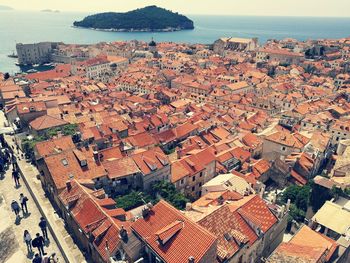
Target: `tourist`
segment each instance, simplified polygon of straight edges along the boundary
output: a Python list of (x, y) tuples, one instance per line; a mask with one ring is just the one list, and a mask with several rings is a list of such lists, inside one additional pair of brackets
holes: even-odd
[(11, 159), (13, 170), (17, 168), (17, 162), (16, 158), (14, 154), (12, 154)]
[(12, 174), (12, 176), (15, 182), (15, 187), (19, 187), (20, 186), (20, 182), (19, 181), (20, 177), (19, 172), (15, 169), (13, 169)]
[(15, 213), (16, 217), (16, 220), (19, 216), (20, 207), (17, 201), (13, 200), (11, 204), (11, 208), (14, 213)]
[(27, 202), (28, 200), (27, 196), (23, 196), (25, 195), (22, 193), (20, 195), (20, 202), (23, 213), (23, 215), (26, 214), (28, 214)]
[(39, 254), (42, 256), (47, 254), (44, 251), (44, 238), (38, 233), (37, 233), (35, 238), (32, 241), (32, 246), (38, 248)]
[(33, 252), (32, 249), (32, 239), (30, 234), (28, 230), (25, 230), (24, 233), (24, 240), (27, 246), (28, 254), (31, 254)]
[(44, 238), (47, 239), (48, 239), (47, 228), (47, 222), (45, 218), (43, 217), (40, 218), (39, 226), (42, 231), (43, 235)]
[(42, 257), (37, 253), (36, 255), (35, 253), (34, 260), (33, 258), (32, 263), (42, 263)]

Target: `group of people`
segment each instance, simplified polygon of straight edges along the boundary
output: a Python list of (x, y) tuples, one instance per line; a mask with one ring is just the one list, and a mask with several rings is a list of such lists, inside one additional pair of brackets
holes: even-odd
[(13, 161), (14, 156), (11, 152), (9, 147), (2, 134), (0, 134), (0, 172), (2, 173), (6, 171)]
[(33, 247), (38, 249), (39, 254), (42, 256), (46, 255), (44, 248), (45, 244), (45, 240), (48, 240), (47, 223), (46, 219), (42, 216), (38, 225), (41, 230), (42, 234), (41, 236), (40, 233), (36, 233), (36, 236), (33, 240), (28, 230), (24, 230), (24, 242), (26, 243), (27, 247), (28, 253), (33, 253)]
[[(23, 237), (24, 243), (26, 244), (28, 253), (30, 255), (34, 255), (32, 262), (35, 263), (54, 263), (59, 262), (55, 253), (48, 256), (44, 250), (45, 242), (49, 240), (48, 236), (47, 227), (47, 222), (45, 218), (41, 217), (38, 225), (42, 233), (36, 233), (34, 239), (28, 230), (24, 230)], [(12, 166), (12, 177), (14, 181), (15, 185), (17, 189), (21, 186), (20, 181), (20, 173), (15, 154), (12, 152), (4, 138), (0, 133), (0, 172), (4, 172)], [(28, 204), (29, 198), (22, 193), (20, 193), (18, 200), (12, 200), (11, 205), (11, 210), (15, 213), (16, 217), (16, 221), (20, 219), (20, 215), (21, 211), (24, 218), (29, 214), (28, 208)], [(34, 254), (34, 253), (33, 248), (37, 248), (38, 252)]]
[(46, 241), (48, 240), (47, 223), (46, 219), (42, 216), (38, 225), (41, 230), (42, 234), (42, 236), (40, 233), (36, 233), (35, 237), (33, 240), (28, 230), (24, 231), (23, 239), (26, 244), (28, 252), (28, 254), (32, 254), (33, 252), (33, 248), (37, 248), (39, 252), (35, 254), (32, 262), (35, 263), (57, 262), (57, 258), (56, 258), (55, 254), (49, 255), (51, 256), (45, 256), (48, 254), (44, 252), (45, 242)]
[(21, 192), (19, 199), (19, 203), (15, 200), (14, 199), (11, 203), (11, 210), (15, 213), (16, 217), (16, 221), (20, 216), (20, 210), (22, 210), (23, 216), (24, 218), (28, 213), (28, 208), (27, 204), (28, 200), (29, 200), (27, 196), (26, 196), (22, 193)]

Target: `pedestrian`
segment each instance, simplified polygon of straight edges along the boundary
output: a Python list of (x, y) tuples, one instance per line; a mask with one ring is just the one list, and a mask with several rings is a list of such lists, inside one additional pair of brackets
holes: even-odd
[(39, 226), (43, 234), (43, 237), (46, 239), (48, 239), (47, 226), (47, 222), (45, 218), (43, 217), (40, 218)]
[(42, 257), (37, 253), (36, 253), (33, 260), (32, 259), (32, 263), (41, 263), (42, 261)]
[(13, 169), (12, 174), (12, 176), (15, 182), (15, 187), (21, 186), (20, 185), (19, 178), (20, 180), (19, 172), (15, 169)]
[(13, 169), (16, 169), (17, 167), (17, 161), (15, 156), (14, 153), (13, 153), (11, 157), (11, 160)]
[(20, 195), (20, 202), (23, 213), (23, 215), (26, 214), (28, 214), (27, 202), (28, 200), (27, 196), (23, 196), (25, 195), (22, 193)]
[(28, 254), (31, 254), (33, 252), (32, 249), (32, 239), (30, 234), (28, 230), (25, 230), (24, 233), (24, 240), (27, 246)]
[(38, 233), (37, 233), (35, 238), (32, 241), (32, 246), (38, 248), (39, 253), (42, 257), (43, 256), (47, 254), (44, 252), (44, 238)]
[(14, 213), (15, 213), (16, 217), (16, 220), (19, 216), (20, 207), (17, 201), (13, 200), (11, 204), (11, 208)]

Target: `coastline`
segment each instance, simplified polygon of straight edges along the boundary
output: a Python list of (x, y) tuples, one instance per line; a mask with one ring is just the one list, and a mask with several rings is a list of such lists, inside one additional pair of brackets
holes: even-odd
[(153, 30), (148, 28), (142, 29), (116, 29), (112, 28), (108, 29), (97, 28), (78, 26), (72, 25), (73, 28), (83, 29), (87, 29), (92, 30), (106, 32), (146, 32), (147, 33), (152, 32), (173, 32), (189, 30), (194, 30), (194, 28), (175, 28), (171, 27), (163, 29), (153, 29)]

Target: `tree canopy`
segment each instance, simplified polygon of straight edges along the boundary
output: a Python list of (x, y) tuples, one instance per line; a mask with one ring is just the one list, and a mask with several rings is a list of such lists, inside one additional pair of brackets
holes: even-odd
[(152, 31), (163, 30), (168, 28), (181, 29), (194, 29), (193, 21), (184, 16), (156, 6), (147, 6), (147, 7), (123, 13), (109, 12), (92, 15), (86, 17), (81, 21), (75, 21), (74, 26), (82, 27), (86, 28), (105, 29), (124, 30), (128, 31), (133, 30), (147, 30)]
[(137, 191), (133, 191), (128, 194), (116, 197), (115, 199), (117, 207), (122, 208), (128, 210), (135, 208), (144, 204), (145, 203), (151, 202), (154, 204), (158, 202), (161, 198), (165, 200), (171, 204), (178, 209), (184, 209), (186, 205), (189, 201), (183, 194), (178, 191), (172, 183), (165, 181), (161, 181), (156, 183), (152, 186), (152, 189), (150, 194), (143, 192)]

